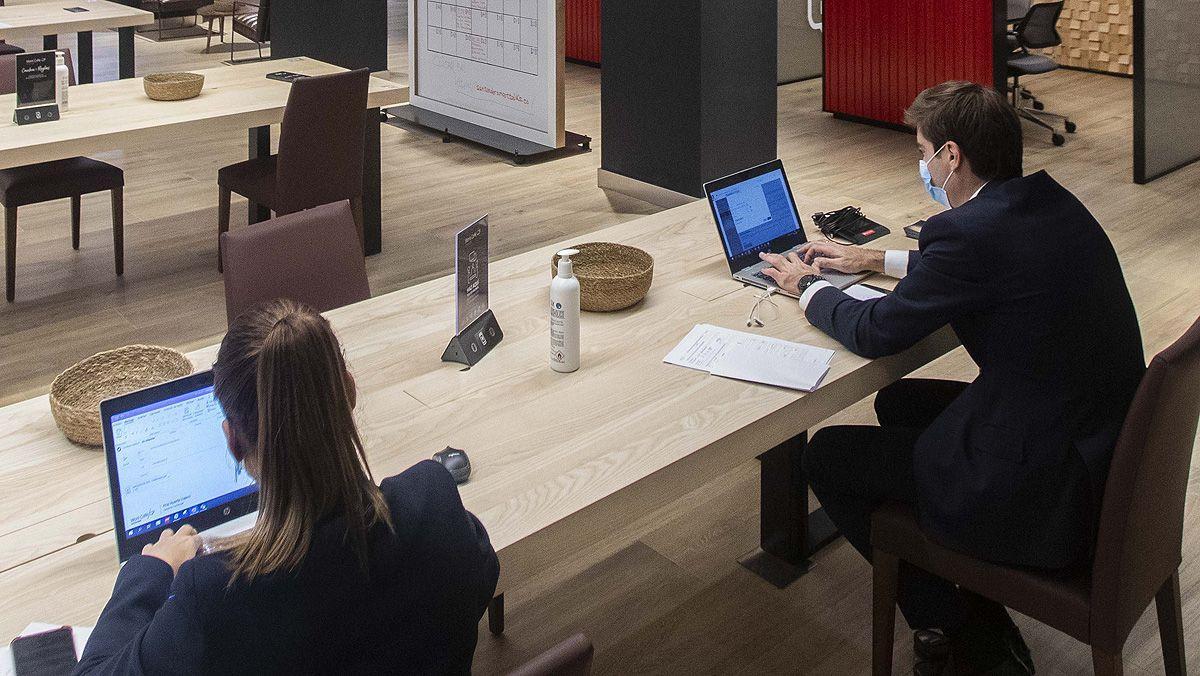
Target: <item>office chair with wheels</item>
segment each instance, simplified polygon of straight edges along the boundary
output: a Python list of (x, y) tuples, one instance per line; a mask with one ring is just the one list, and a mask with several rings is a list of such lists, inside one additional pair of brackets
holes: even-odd
[[(1007, 60), (1008, 75), (1012, 78), (1011, 92), (1013, 105), (1021, 117), (1052, 132), (1052, 142), (1057, 146), (1064, 145), (1065, 139), (1047, 119), (1061, 121), (1067, 133), (1075, 133), (1076, 125), (1066, 116), (1045, 111), (1043, 105), (1020, 84), (1020, 77), (1041, 74), (1059, 69), (1058, 63), (1046, 55), (1030, 53), (1030, 49), (1037, 50), (1058, 46), (1063, 42), (1056, 28), (1064, 4), (1062, 0), (1054, 2), (1033, 4), (1023, 19), (1018, 23), (1014, 32), (1019, 49), (1008, 55)], [(1032, 101), (1032, 109), (1025, 104)]]
[(1122, 673), (1122, 649), (1132, 629), (1152, 601), (1156, 606), (1165, 671), (1168, 676), (1185, 676), (1186, 668), (1179, 571), (1190, 463), (1200, 415), (1200, 323), (1198, 319), (1179, 340), (1153, 358), (1131, 403), (1114, 450), (1101, 504), (1095, 550), (1090, 564), (1069, 571), (1042, 571), (988, 563), (939, 545), (921, 531), (914, 509), (891, 502), (872, 514), (874, 592), (873, 651), (874, 675), (891, 674), (899, 564), (903, 560), (1085, 642), (1091, 647), (1096, 675), (1115, 676)]

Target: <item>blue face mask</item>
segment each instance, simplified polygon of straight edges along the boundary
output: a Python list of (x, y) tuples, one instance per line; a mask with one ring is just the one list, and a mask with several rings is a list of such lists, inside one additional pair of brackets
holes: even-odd
[[(919, 162), (919, 171), (926, 190), (930, 197), (935, 201), (948, 208), (952, 208), (945, 188), (954, 174), (953, 169), (941, 188), (932, 184), (932, 180), (927, 161), (922, 158)], [(946, 143), (933, 154), (931, 160), (936, 157), (946, 147)]]

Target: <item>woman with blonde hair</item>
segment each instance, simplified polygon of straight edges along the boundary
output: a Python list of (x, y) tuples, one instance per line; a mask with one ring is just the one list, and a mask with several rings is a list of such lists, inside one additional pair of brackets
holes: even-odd
[(284, 299), (262, 305), (237, 318), (226, 335), (213, 368), (215, 394), (226, 416), (224, 427), (230, 452), (259, 483), (259, 511), (256, 525), (245, 534), (217, 544), (214, 553), (196, 556), (202, 542), (190, 526), (167, 532), (124, 566), (75, 673), (469, 673), (480, 618), (495, 590), (499, 564), (482, 524), (464, 508), (449, 472), (435, 461), (424, 461), (377, 486), (372, 478), (354, 419), (355, 385), (330, 324), (315, 310)]

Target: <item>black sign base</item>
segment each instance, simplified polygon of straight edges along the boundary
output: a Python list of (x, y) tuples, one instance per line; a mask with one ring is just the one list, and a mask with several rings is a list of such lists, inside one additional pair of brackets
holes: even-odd
[(497, 344), (503, 339), (503, 333), (492, 311), (489, 309), (471, 324), (461, 333), (452, 339), (442, 355), (442, 361), (460, 363), (469, 366), (474, 366)]
[(60, 112), (57, 104), (48, 104), (48, 105), (25, 107), (16, 109), (14, 113), (14, 123), (18, 125), (24, 125), (45, 122), (56, 121), (60, 119)]

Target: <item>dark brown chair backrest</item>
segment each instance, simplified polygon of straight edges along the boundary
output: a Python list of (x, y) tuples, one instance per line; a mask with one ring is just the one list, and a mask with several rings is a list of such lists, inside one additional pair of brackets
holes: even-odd
[(584, 634), (576, 634), (548, 650), (510, 673), (509, 676), (586, 676), (590, 674), (594, 651), (591, 641)]
[(370, 291), (363, 254), (354, 219), (348, 202), (342, 201), (274, 219), (264, 223), (221, 234), (228, 322), (260, 302), (283, 297), (306, 303), (322, 312), (370, 298)]
[(1153, 358), (1135, 395), (1114, 451), (1102, 504), (1092, 582), (1093, 640), (1119, 646), (1161, 586), (1181, 563), (1182, 529), (1189, 470), (1200, 416), (1200, 319), (1179, 340)]
[[(0, 95), (13, 94), (16, 90), (16, 60), (17, 54), (0, 55)], [(69, 81), (71, 85), (76, 85), (75, 73), (70, 50), (62, 49), (65, 55), (65, 60), (69, 73)], [(4, 5), (0, 1), (0, 6)]]
[(278, 213), (284, 214), (362, 195), (365, 116), (370, 71), (362, 69), (352, 71), (301, 79), (292, 84), (281, 127), (277, 164), (276, 191)]

